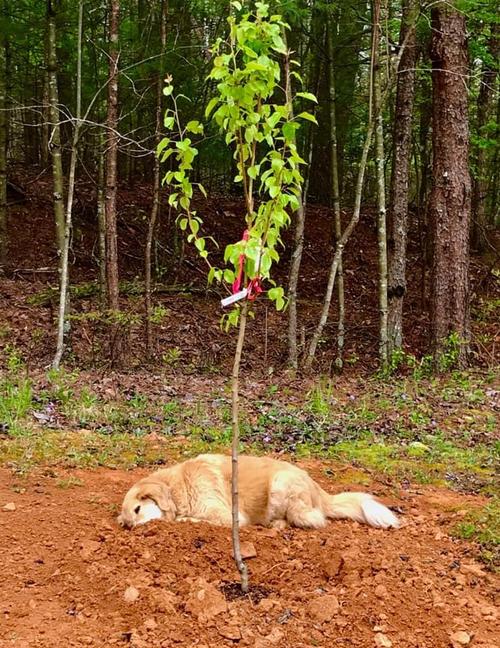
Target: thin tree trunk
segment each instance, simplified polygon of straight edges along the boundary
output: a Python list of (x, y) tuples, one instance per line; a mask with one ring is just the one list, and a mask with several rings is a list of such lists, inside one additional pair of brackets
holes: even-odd
[[(151, 358), (153, 342), (151, 316), (151, 258), (152, 246), (155, 229), (160, 207), (160, 190), (161, 186), (160, 165), (160, 161), (155, 149), (154, 156), (153, 187), (153, 199), (146, 240), (145, 251), (145, 315), (146, 337), (146, 350), (148, 358)], [(163, 58), (166, 46), (166, 24), (168, 9), (168, 1), (164, 0), (161, 4), (160, 27), (160, 33), (161, 51), (162, 57), (157, 82), (156, 111), (155, 142), (156, 147), (161, 140), (162, 117), (162, 104), (164, 76), (164, 71)]]
[[(476, 172), (472, 188), (472, 244), (478, 252), (484, 252), (488, 245), (487, 230), (487, 224), (486, 199), (488, 194), (489, 158), (487, 149), (479, 140), (475, 152)], [(497, 69), (485, 62), (483, 66), (479, 95), (477, 101), (476, 136), (480, 141), (484, 134), (484, 130), (494, 109), (495, 89), (497, 74)], [(489, 44), (489, 48), (493, 61), (498, 62), (499, 42), (499, 26), (496, 24), (491, 27), (492, 32)]]
[(56, 241), (59, 264), (60, 281), (62, 270), (62, 252), (64, 247), (65, 233), (64, 183), (62, 160), (60, 127), (59, 120), (57, 72), (58, 66), (56, 49), (57, 45), (55, 12), (52, 0), (47, 0), (47, 53), (48, 59), (47, 63), (49, 95), (49, 118), (51, 126), (51, 135), (50, 139), (53, 177), (53, 196), (56, 231)]
[[(106, 221), (106, 272), (108, 307), (115, 315), (119, 310), (119, 286), (117, 234), (116, 196), (117, 192), (118, 114), (118, 74), (119, 52), (118, 48), (119, 0), (109, 0), (109, 64), (107, 118), (106, 123), (108, 131), (106, 159), (106, 194), (105, 199)], [(112, 362), (119, 362), (121, 357), (121, 341), (120, 327), (115, 324), (110, 326), (110, 352)]]
[(389, 267), (388, 290), (388, 357), (402, 346), (402, 324), (403, 302), (406, 291), (406, 265), (408, 222), (408, 206), (409, 176), (412, 142), (411, 138), (413, 109), (415, 90), (415, 70), (418, 54), (416, 32), (413, 18), (418, 6), (417, 0), (403, 0), (403, 11), (399, 41), (401, 45), (407, 38), (407, 45), (402, 55), (398, 69), (397, 86), (393, 135), (393, 152), (389, 220), (391, 248)]
[[(7, 96), (7, 42), (5, 34), (0, 35), (0, 269), (7, 263), (7, 219), (8, 215), (7, 208), (7, 145), (8, 139), (7, 135), (8, 127)], [(1, 11), (0, 15), (5, 19), (6, 15), (6, 4), (4, 0), (0, 6)]]
[(469, 71), (468, 64), (465, 16), (447, 2), (437, 2), (432, 9), (432, 41), (431, 46), (433, 93), (433, 126), (432, 133), (433, 155), (433, 184), (430, 201), (429, 214), (433, 235), (431, 302), (431, 330), (433, 353), (437, 368), (441, 368), (451, 333), (458, 337), (458, 349), (454, 349), (460, 366), (466, 364), (468, 352), (469, 335), (469, 236), (471, 197), (471, 183), (468, 164), (469, 158), (468, 94), (467, 85)]
[[(334, 215), (335, 243), (340, 240), (342, 232), (339, 180), (339, 171), (337, 141), (336, 110), (336, 94), (334, 56), (334, 40), (332, 14), (328, 11), (327, 28), (329, 87), (330, 144), (331, 180), (332, 200)], [(343, 367), (343, 355), (345, 332), (345, 306), (344, 285), (343, 264), (342, 255), (340, 255), (337, 271), (338, 324), (337, 331), (337, 356), (335, 361), (336, 371), (341, 371)]]
[(99, 137), (98, 181), (97, 194), (97, 215), (98, 237), (98, 257), (99, 279), (100, 305), (103, 311), (107, 302), (106, 262), (106, 222), (105, 199), (106, 194), (105, 185), (105, 138), (104, 131), (101, 130)]
[[(312, 160), (314, 144), (314, 126), (311, 124), (309, 129), (305, 147), (302, 155), (306, 162), (304, 181), (299, 199), (299, 207), (296, 213), (296, 221), (294, 237), (294, 246), (291, 259), (288, 288), (288, 365), (294, 369), (298, 369), (297, 323), (297, 303), (298, 285), (300, 274), (300, 269), (304, 244), (304, 236), (306, 209), (310, 175), (310, 167)], [(318, 85), (321, 66), (321, 61), (318, 57), (317, 76), (316, 86)]]
[(376, 168), (377, 186), (377, 224), (378, 246), (379, 286), (379, 357), (382, 370), (386, 369), (388, 361), (387, 294), (388, 271), (387, 266), (387, 238), (386, 215), (385, 176), (385, 160), (383, 122), (382, 95), (382, 73), (380, 63), (380, 0), (375, 0), (373, 4), (373, 48), (372, 52), (373, 60), (374, 105), (375, 135)]
[(232, 377), (232, 472), (231, 484), (232, 502), (232, 535), (233, 553), (236, 565), (240, 574), (242, 591), (246, 593), (248, 590), (248, 569), (242, 557), (241, 552), (239, 532), (239, 508), (238, 475), (239, 433), (239, 376), (241, 359), (245, 336), (248, 303), (246, 300), (241, 307), (238, 338), (234, 358)]
[(62, 251), (60, 285), (60, 295), (58, 319), (58, 327), (56, 353), (52, 363), (52, 368), (58, 371), (65, 347), (65, 336), (69, 331), (68, 311), (69, 303), (68, 297), (69, 281), (69, 269), (68, 262), (70, 241), (72, 226), (72, 214), (78, 152), (78, 145), (81, 122), (81, 93), (82, 71), (82, 43), (83, 21), (83, 0), (80, 0), (78, 16), (78, 38), (76, 92), (76, 117), (75, 121), (68, 181), (68, 190), (65, 221), (64, 243)]
[(364, 145), (359, 167), (356, 187), (354, 208), (352, 217), (341, 237), (337, 242), (335, 252), (331, 263), (326, 291), (322, 310), (318, 324), (312, 336), (304, 363), (304, 369), (309, 370), (312, 366), (316, 349), (327, 321), (330, 307), (337, 269), (345, 247), (353, 231), (359, 220), (361, 207), (361, 201), (363, 190), (365, 170), (373, 133), (373, 120), (370, 118), (367, 128)]

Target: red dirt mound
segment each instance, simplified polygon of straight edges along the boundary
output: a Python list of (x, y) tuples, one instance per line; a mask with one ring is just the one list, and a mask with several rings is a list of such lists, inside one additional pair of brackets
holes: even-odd
[[(2, 586), (0, 596), (0, 647), (47, 648), (74, 646), (203, 647), (240, 645), (258, 648), (330, 646), (444, 648), (466, 646), (492, 648), (498, 645), (497, 618), (494, 597), (498, 579), (471, 558), (471, 546), (447, 534), (468, 498), (436, 489), (403, 492), (398, 498), (406, 513), (404, 527), (396, 531), (375, 530), (350, 522), (335, 522), (319, 532), (294, 529), (281, 532), (259, 528), (242, 529), (242, 539), (248, 552), (257, 554), (248, 561), (254, 591), (252, 597), (233, 599), (235, 571), (230, 553), (230, 531), (205, 525), (152, 523), (129, 533), (115, 525), (116, 508), (128, 486), (144, 472), (127, 473), (106, 470), (38, 475), (25, 479), (0, 470), (0, 530)], [(320, 475), (320, 464), (309, 466), (325, 487), (334, 490)], [(383, 496), (383, 488), (375, 484), (372, 489)]]

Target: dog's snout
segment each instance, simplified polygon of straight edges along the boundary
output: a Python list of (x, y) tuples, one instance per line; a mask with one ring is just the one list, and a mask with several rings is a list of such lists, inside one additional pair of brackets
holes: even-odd
[(126, 529), (129, 529), (133, 527), (132, 523), (121, 515), (117, 516), (117, 521), (120, 526)]

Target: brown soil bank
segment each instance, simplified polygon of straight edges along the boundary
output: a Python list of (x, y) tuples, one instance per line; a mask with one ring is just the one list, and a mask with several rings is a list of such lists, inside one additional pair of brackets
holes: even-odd
[[(256, 554), (249, 562), (255, 596), (232, 600), (230, 583), (236, 577), (230, 553), (230, 531), (205, 525), (153, 523), (128, 533), (115, 524), (116, 509), (126, 488), (143, 472), (128, 473), (108, 470), (33, 475), (25, 480), (6, 470), (0, 471), (0, 615), (0, 646), (36, 647), (99, 646), (169, 647), (178, 646), (205, 648), (216, 646), (287, 647), (340, 646), (414, 648), (474, 647), (493, 648), (500, 644), (495, 598), (500, 580), (473, 560), (470, 544), (450, 538), (449, 529), (458, 521), (469, 497), (435, 489), (408, 490), (394, 495), (375, 483), (371, 490), (403, 506), (405, 523), (401, 530), (386, 532), (347, 522), (333, 522), (323, 531), (288, 530), (280, 533), (262, 528), (243, 529), (242, 539), (252, 544)], [(329, 490), (341, 490), (321, 476), (321, 463), (310, 464), (313, 473)]]

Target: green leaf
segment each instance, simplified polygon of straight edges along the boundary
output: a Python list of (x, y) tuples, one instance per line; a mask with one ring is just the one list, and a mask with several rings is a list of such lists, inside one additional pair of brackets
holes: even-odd
[(164, 119), (164, 124), (165, 128), (170, 129), (171, 129), (174, 124), (175, 120), (175, 117), (166, 115)]
[(315, 116), (310, 113), (306, 112), (303, 112), (296, 116), (299, 118), (301, 118), (309, 121), (312, 122), (317, 125), (318, 123), (315, 117)]
[(219, 102), (219, 97), (213, 97), (209, 102), (205, 110), (205, 117), (208, 118), (215, 107)]
[(295, 97), (300, 97), (318, 104), (318, 101), (315, 95), (309, 92), (298, 92)]

